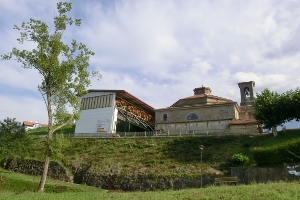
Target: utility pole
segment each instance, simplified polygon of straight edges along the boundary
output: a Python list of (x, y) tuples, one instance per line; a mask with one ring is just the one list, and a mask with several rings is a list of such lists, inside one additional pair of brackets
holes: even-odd
[(202, 167), (203, 169), (202, 162), (202, 152), (204, 148), (204, 145), (199, 145), (199, 146), (201, 153), (201, 166), (200, 170), (201, 180), (201, 189), (202, 187), (202, 182), (203, 184), (202, 177)]

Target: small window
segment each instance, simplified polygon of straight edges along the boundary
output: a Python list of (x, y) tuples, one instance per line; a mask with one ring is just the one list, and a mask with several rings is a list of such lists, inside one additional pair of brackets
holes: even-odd
[(188, 114), (186, 120), (189, 121), (198, 120), (199, 119), (197, 114), (193, 113), (189, 113), (191, 114)]
[(168, 118), (167, 114), (163, 114), (163, 121), (165, 121), (165, 123), (168, 119)]
[(244, 92), (246, 98), (250, 98), (250, 89), (247, 87), (245, 87)]

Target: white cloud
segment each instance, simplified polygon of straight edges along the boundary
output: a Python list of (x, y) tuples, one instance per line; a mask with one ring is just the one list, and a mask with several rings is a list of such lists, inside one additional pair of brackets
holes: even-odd
[(234, 55), (230, 55), (230, 64), (233, 65), (237, 65), (239, 63), (240, 59), (238, 56)]
[(2, 61), (4, 62), (0, 62), (0, 69), (5, 73), (0, 73), (0, 84), (6, 86), (18, 88), (30, 90), (37, 91), (37, 85), (41, 83), (41, 79), (37, 71), (36, 70), (24, 69), (19, 66), (13, 65), (12, 64), (13, 61)]
[(48, 123), (45, 104), (43, 100), (27, 97), (23, 97), (16, 94), (12, 96), (8, 96), (0, 95), (1, 102), (0, 107), (0, 120), (2, 121), (7, 117), (12, 118), (16, 118), (16, 120), (22, 122), (27, 120), (28, 121), (38, 121), (41, 123)]
[[(172, 0), (162, 1), (158, 0), (148, 1), (131, 0), (101, 1), (88, 0), (84, 2), (73, 0), (73, 9), (71, 15), (82, 19), (82, 26), (78, 28), (73, 27), (66, 32), (66, 39), (74, 38), (78, 41), (85, 43), (96, 54), (91, 60), (91, 68), (99, 70), (103, 77), (100, 82), (93, 80), (92, 88), (105, 89), (124, 89), (156, 108), (169, 106), (179, 99), (193, 94), (193, 89), (202, 85), (210, 87), (215, 95), (233, 99), (238, 102), (240, 101), (239, 89), (237, 83), (251, 80), (256, 82), (255, 92), (259, 92), (266, 87), (281, 92), (295, 88), (299, 85), (300, 64), (298, 43), (300, 32), (300, 20), (299, 1), (237, 1), (199, 1), (195, 0), (181, 1)], [(31, 17), (41, 19), (48, 23), (52, 21), (54, 14), (56, 2), (35, 0), (17, 1), (0, 1), (0, 22), (2, 43), (0, 49), (0, 54), (6, 53), (13, 47), (18, 45), (15, 40), (18, 35), (16, 31), (12, 29), (12, 25), (27, 21)], [(39, 78), (36, 72), (21, 69), (18, 63), (11, 64), (7, 62), (0, 62), (0, 87), (8, 84), (11, 88), (35, 90)], [(33, 48), (30, 43), (21, 48)]]

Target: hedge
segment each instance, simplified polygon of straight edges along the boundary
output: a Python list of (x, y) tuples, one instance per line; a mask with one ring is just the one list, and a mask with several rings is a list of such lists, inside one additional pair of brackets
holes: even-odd
[(258, 165), (264, 165), (277, 164), (300, 161), (300, 138), (296, 138), (298, 139), (294, 139), (278, 144), (267, 147), (256, 147), (251, 150), (253, 154), (254, 159)]

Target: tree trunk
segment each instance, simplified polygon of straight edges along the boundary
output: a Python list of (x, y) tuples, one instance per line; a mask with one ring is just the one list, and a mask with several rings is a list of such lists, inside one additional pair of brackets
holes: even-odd
[(49, 153), (49, 149), (48, 148), (50, 147), (47, 147), (47, 151), (45, 160), (44, 165), (43, 173), (40, 181), (38, 192), (43, 192), (44, 190), (44, 186), (46, 181), (48, 170), (50, 159)]
[(276, 127), (274, 126), (272, 126), (272, 132), (275, 138), (276, 136), (277, 138), (278, 133)]
[(53, 132), (52, 121), (52, 117), (51, 98), (51, 93), (49, 87), (47, 90), (47, 102), (48, 120), (48, 137), (46, 151), (43, 173), (41, 178), (39, 187), (38, 192), (43, 192), (44, 190), (45, 183), (47, 178), (48, 169), (50, 160), (51, 152), (51, 148), (50, 148)]

